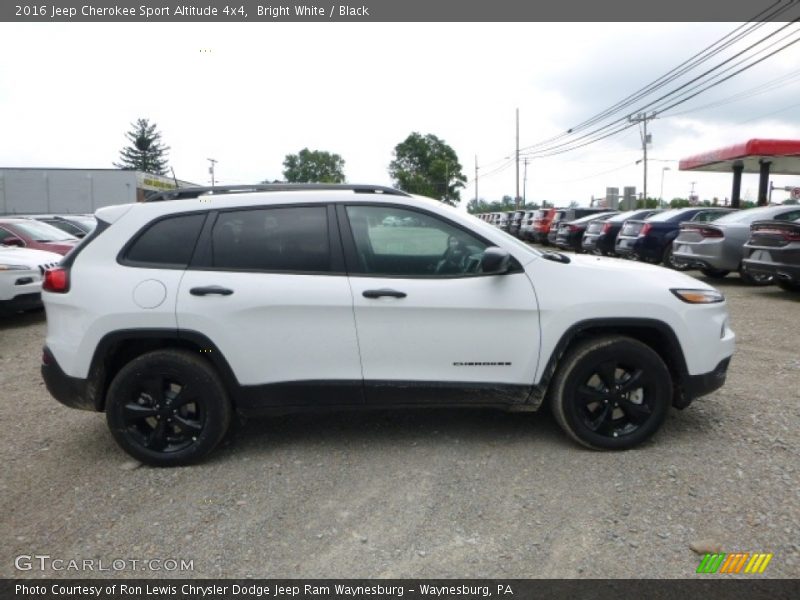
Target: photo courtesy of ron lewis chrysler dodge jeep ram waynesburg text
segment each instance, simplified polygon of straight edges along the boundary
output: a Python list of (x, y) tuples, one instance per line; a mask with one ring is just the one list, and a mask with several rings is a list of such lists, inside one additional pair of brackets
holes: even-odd
[(627, 449), (656, 433), (671, 405), (680, 408), (723, 385), (734, 345), (725, 299), (714, 287), (664, 267), (594, 256), (573, 256), (536, 250), (491, 225), (436, 201), (388, 188), (363, 185), (278, 185), (185, 189), (162, 193), (145, 202), (98, 209), (97, 226), (55, 269), (46, 270), (42, 293), (48, 319), (42, 373), (50, 393), (67, 406), (103, 412), (119, 446), (139, 460), (154, 465), (180, 465), (201, 459), (222, 440), (235, 413), (264, 415), (322, 408), (474, 406), (533, 412), (548, 402), (560, 426), (577, 442), (595, 449)]

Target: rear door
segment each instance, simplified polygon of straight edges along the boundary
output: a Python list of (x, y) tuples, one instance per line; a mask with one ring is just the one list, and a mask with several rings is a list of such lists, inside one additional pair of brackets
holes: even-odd
[[(490, 242), (436, 215), (403, 207), (361, 204), (337, 206), (350, 275), (367, 402), (375, 404), (478, 403), (522, 403), (527, 397), (536, 369), (539, 346), (538, 308), (531, 284), (519, 265), (504, 275), (484, 275), (479, 272), (480, 258)], [(381, 224), (386, 216), (415, 217), (416, 227), (385, 228)]]
[[(181, 282), (177, 308), (179, 329), (205, 333), (228, 360), (237, 380), (265, 404), (356, 403), (361, 401), (361, 371), (354, 325), (352, 294), (343, 266), (338, 230), (332, 222), (333, 208), (319, 204), (276, 206), (221, 211), (210, 219), (201, 236), (201, 248)], [(324, 388), (327, 393), (315, 393)]]

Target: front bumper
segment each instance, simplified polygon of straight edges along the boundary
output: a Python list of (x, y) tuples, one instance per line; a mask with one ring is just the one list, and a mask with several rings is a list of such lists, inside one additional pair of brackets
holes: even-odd
[(41, 370), (42, 377), (49, 392), (57, 401), (69, 407), (85, 410), (96, 411), (101, 410), (101, 403), (91, 379), (81, 379), (68, 376), (62, 369), (49, 349), (45, 345), (43, 352)]
[(711, 372), (697, 375), (689, 375), (685, 378), (682, 394), (676, 400), (674, 405), (678, 408), (684, 408), (690, 404), (694, 399), (708, 394), (720, 388), (726, 381), (727, 372), (731, 357), (729, 356), (721, 361)]
[(0, 301), (0, 314), (5, 313), (11, 313), (36, 309), (42, 307), (41, 294), (37, 292), (35, 293), (30, 293), (22, 294), (8, 300)]

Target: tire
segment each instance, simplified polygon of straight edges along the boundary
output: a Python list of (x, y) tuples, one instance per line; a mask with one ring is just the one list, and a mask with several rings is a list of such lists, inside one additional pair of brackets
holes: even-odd
[(718, 269), (707, 268), (700, 269), (702, 274), (710, 278), (717, 279), (721, 279), (726, 277), (731, 271)]
[[(616, 335), (593, 338), (579, 343), (566, 354), (550, 387), (550, 402), (553, 414), (564, 431), (577, 442), (592, 449), (622, 450), (632, 448), (652, 436), (661, 426), (668, 412), (672, 398), (672, 380), (666, 364), (653, 349), (643, 343), (628, 337)], [(630, 387), (629, 380), (635, 377), (640, 387)]]
[(774, 281), (774, 277), (772, 274), (764, 273), (750, 273), (746, 271), (742, 265), (739, 269), (739, 274), (742, 281), (749, 285), (756, 286), (763, 286), (772, 284)]
[(137, 460), (150, 465), (162, 467), (178, 466), (197, 462), (211, 452), (223, 438), (229, 428), (232, 410), (225, 388), (213, 367), (199, 356), (184, 350), (167, 349), (149, 352), (127, 363), (115, 376), (109, 388), (106, 400), (106, 415), (109, 428), (119, 446)]
[(679, 271), (686, 271), (690, 269), (690, 265), (686, 263), (678, 261), (674, 256), (673, 251), (673, 245), (674, 244), (670, 243), (665, 250), (662, 259), (663, 264), (667, 267)]
[(800, 292), (800, 282), (783, 280), (777, 280), (776, 283), (782, 290), (789, 292)]

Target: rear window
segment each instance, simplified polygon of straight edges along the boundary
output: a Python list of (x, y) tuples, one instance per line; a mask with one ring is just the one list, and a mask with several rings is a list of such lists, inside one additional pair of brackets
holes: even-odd
[(783, 210), (776, 209), (776, 207), (765, 206), (745, 210), (728, 214), (716, 220), (717, 223), (725, 224), (726, 223), (746, 223), (761, 219), (767, 219), (772, 218), (778, 220), (793, 220), (792, 213), (800, 215), (800, 209), (792, 210), (788, 208), (786, 210), (789, 214), (785, 214)]
[(132, 266), (154, 266), (168, 268), (186, 268), (189, 262), (205, 218), (205, 214), (192, 214), (165, 218), (155, 222), (136, 238), (125, 254), (124, 261)]

